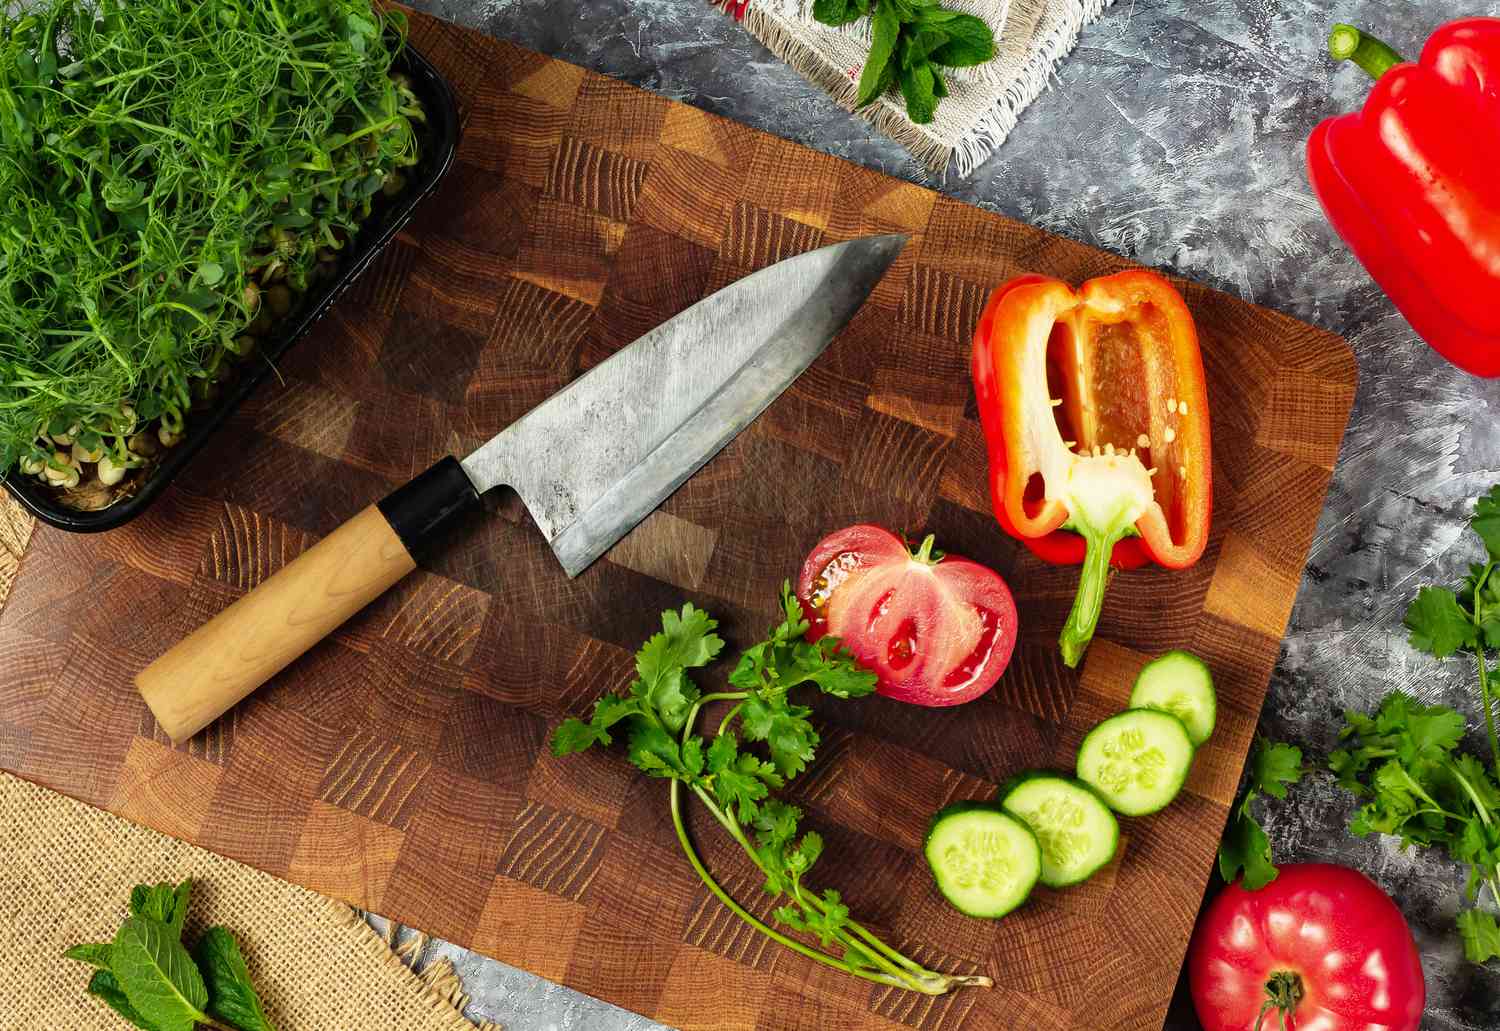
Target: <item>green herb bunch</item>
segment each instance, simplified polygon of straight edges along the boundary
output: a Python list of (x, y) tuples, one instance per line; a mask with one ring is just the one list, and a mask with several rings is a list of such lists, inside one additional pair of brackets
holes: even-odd
[(872, 18), (872, 45), (859, 81), (856, 106), (865, 106), (898, 85), (912, 123), (930, 124), (940, 99), (948, 95), (948, 86), (940, 70), (944, 67), (971, 67), (993, 59), (996, 50), (992, 31), (982, 19), (940, 7), (939, 0), (815, 0), (813, 12), (817, 21), (837, 28), (868, 16)]
[(177, 884), (136, 885), (129, 900), (129, 914), (111, 942), (83, 944), (69, 949), (64, 956), (97, 967), (86, 989), (142, 1031), (190, 1031), (199, 1024), (224, 1031), (275, 1031), (253, 986), (246, 963), (232, 934), (221, 925), (206, 929), (190, 951), (181, 941), (191, 894), (191, 882)]
[[(1466, 722), (1462, 714), (1447, 706), (1427, 706), (1401, 691), (1388, 694), (1374, 713), (1347, 712), (1339, 749), (1329, 756), (1329, 766), (1343, 787), (1368, 801), (1350, 822), (1356, 836), (1377, 832), (1400, 836), (1402, 844), (1438, 848), (1468, 868), (1466, 895), (1473, 902), (1482, 887), (1488, 887), (1493, 901), (1500, 901), (1500, 746), (1497, 741), (1488, 651), (1500, 646), (1500, 580), (1495, 575), (1500, 559), (1500, 489), (1499, 485), (1477, 501), (1469, 526), (1485, 545), (1486, 561), (1473, 565), (1459, 589), (1423, 586), (1404, 615), (1412, 647), (1441, 659), (1464, 653), (1475, 662), (1490, 756), (1487, 762), (1463, 747)], [(1468, 957), (1478, 963), (1500, 956), (1500, 927), (1491, 913), (1474, 907), (1460, 914), (1459, 927)]]
[[(783, 619), (766, 640), (744, 651), (729, 678), (731, 691), (701, 694), (687, 673), (715, 661), (723, 647), (715, 619), (690, 604), (662, 614), (663, 629), (644, 644), (636, 656), (637, 677), (626, 692), (599, 698), (590, 721), (568, 718), (555, 731), (551, 747), (559, 757), (609, 743), (620, 733), (627, 738), (630, 761), (646, 774), (671, 780), (670, 809), (680, 846), (699, 877), (722, 903), (760, 933), (810, 959), (877, 983), (937, 995), (964, 985), (990, 985), (984, 976), (948, 975), (931, 971), (892, 948), (852, 918), (837, 891), (813, 889), (807, 877), (824, 849), (818, 833), (800, 830), (801, 810), (771, 795), (808, 767), (820, 740), (808, 708), (791, 700), (791, 690), (807, 685), (835, 698), (851, 699), (872, 693), (876, 680), (830, 637), (811, 643), (803, 639), (809, 625), (789, 584), (782, 587)], [(773, 915), (782, 927), (814, 937), (821, 948), (791, 937), (757, 918), (727, 894), (704, 865), (689, 837), (683, 819), (683, 796), (690, 791), (765, 875), (765, 891), (786, 902)], [(701, 708), (714, 702), (730, 706), (711, 735), (699, 735), (695, 727)]]
[(93, 462), (106, 485), (182, 436), (189, 409), (205, 400), (310, 285), (328, 275), (377, 194), (401, 185), (401, 171), (418, 157), (412, 122), (423, 114), (407, 83), (388, 73), (405, 31), (401, 16), (376, 12), (368, 0), (39, 0), (0, 16), (0, 476), (14, 465), (59, 487), (76, 487), (83, 464)]

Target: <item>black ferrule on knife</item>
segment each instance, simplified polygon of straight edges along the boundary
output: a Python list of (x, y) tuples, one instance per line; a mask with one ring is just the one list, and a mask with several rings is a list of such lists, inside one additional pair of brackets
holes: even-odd
[(414, 559), (419, 560), (432, 552), (448, 532), (466, 515), (482, 508), (481, 498), (457, 458), (447, 456), (378, 503), (378, 508)]

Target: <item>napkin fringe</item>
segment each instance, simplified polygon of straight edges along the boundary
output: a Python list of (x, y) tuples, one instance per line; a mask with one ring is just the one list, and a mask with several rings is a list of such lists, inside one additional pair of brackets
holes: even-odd
[[(966, 178), (1002, 144), (1017, 124), (1021, 114), (1047, 87), (1058, 67), (1075, 49), (1083, 28), (1098, 19), (1115, 0), (1071, 0), (1065, 18), (1032, 43), (1032, 50), (1020, 73), (1005, 89), (995, 103), (957, 142), (954, 155), (955, 170), (960, 178)], [(1049, 0), (1013, 0), (1013, 10), (1032, 12), (1048, 4)]]

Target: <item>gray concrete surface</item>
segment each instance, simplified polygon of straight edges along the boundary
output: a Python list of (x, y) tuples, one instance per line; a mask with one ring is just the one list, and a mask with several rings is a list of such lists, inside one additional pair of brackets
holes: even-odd
[[(1358, 352), (1361, 379), (1356, 407), (1263, 716), (1264, 730), (1319, 754), (1330, 748), (1344, 707), (1368, 707), (1394, 686), (1458, 706), (1478, 721), (1470, 668), (1428, 660), (1408, 649), (1400, 622), (1408, 598), (1422, 582), (1452, 582), (1478, 553), (1463, 527), (1469, 500), (1500, 479), (1500, 434), (1491, 408), (1500, 397), (1500, 383), (1478, 381), (1450, 368), (1422, 345), (1327, 227), (1302, 175), (1302, 142), (1319, 119), (1358, 106), (1368, 86), (1354, 69), (1337, 69), (1324, 57), (1323, 36), (1334, 19), (1367, 25), (1413, 57), (1429, 30), (1453, 16), (1500, 13), (1495, 0), (1340, 0), (1120, 0), (1086, 34), (1048, 93), (1027, 111), (1008, 143), (967, 180), (934, 180), (899, 148), (838, 109), (702, 0), (415, 0), (417, 6), (672, 97), (1080, 240), (1182, 273), (1341, 333)], [(1326, 781), (1314, 781), (1266, 817), (1280, 859), (1339, 861), (1365, 870), (1398, 899), (1421, 944), (1429, 987), (1428, 1030), (1475, 1031), (1500, 1027), (1500, 969), (1466, 965), (1452, 924), (1463, 880), (1455, 865), (1402, 852), (1390, 840), (1355, 840), (1344, 830), (1351, 804)], [(454, 950), (474, 998), (473, 1013), (504, 1022), (513, 1031), (635, 1031), (655, 1025), (496, 963)], [(1189, 1010), (1177, 1006), (1168, 1028), (1194, 1028)]]

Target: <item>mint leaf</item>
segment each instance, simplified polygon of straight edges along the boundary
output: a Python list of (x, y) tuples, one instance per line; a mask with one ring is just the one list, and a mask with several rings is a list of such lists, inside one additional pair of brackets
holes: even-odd
[(110, 959), (112, 947), (109, 943), (86, 943), (73, 946), (64, 952), (64, 958), (80, 961), (105, 970), (110, 969)]
[(149, 1023), (135, 1010), (113, 974), (107, 970), (97, 970), (87, 985), (87, 992), (103, 1001), (120, 1016), (132, 1025), (145, 1031), (160, 1031), (157, 1027)]
[(1473, 648), (1477, 642), (1477, 631), (1470, 616), (1460, 606), (1453, 591), (1424, 585), (1409, 606), (1404, 618), (1405, 625), (1410, 632), (1409, 641), (1412, 647), (1441, 659), (1449, 657), (1462, 648)]
[(135, 1012), (160, 1031), (193, 1031), (194, 1024), (203, 1021), (208, 992), (198, 969), (170, 925), (145, 916), (132, 916), (123, 923), (111, 946), (111, 970)]
[(981, 64), (992, 59), (995, 54), (994, 36), (988, 25), (982, 20), (972, 15), (958, 13), (957, 17), (943, 21), (941, 26), (948, 37), (948, 41), (930, 52), (929, 57), (934, 64), (952, 67), (966, 67)]
[(862, 107), (870, 103), (880, 95), (878, 87), (886, 68), (895, 53), (900, 31), (900, 23), (895, 4), (889, 0), (882, 0), (875, 8), (873, 16), (873, 31), (872, 46), (861, 74), (855, 103), (855, 107)]
[(1472, 962), (1481, 964), (1500, 957), (1500, 929), (1493, 914), (1475, 909), (1460, 912), (1457, 922), (1464, 945), (1466, 958)]
[(847, 0), (814, 0), (813, 9), (813, 17), (820, 23), (835, 27), (845, 25), (857, 20), (865, 13)]
[(248, 968), (233, 935), (223, 926), (214, 926), (205, 931), (194, 949), (194, 954), (203, 972), (208, 990), (207, 1010), (210, 1015), (243, 1031), (277, 1031), (265, 1012), (252, 983)]
[(141, 916), (163, 923), (170, 923), (174, 911), (176, 899), (175, 886), (170, 883), (164, 882), (155, 884), (141, 884), (133, 887), (129, 905), (131, 916)]
[(936, 108), (936, 99), (933, 81), (934, 75), (932, 65), (924, 58), (919, 64), (903, 69), (900, 75), (901, 92), (906, 103), (908, 117), (916, 124), (927, 124), (931, 122)]
[(1488, 493), (1477, 500), (1470, 521), (1470, 527), (1483, 541), (1491, 561), (1500, 562), (1500, 485), (1495, 485)]
[(191, 897), (191, 880), (185, 878), (173, 891), (171, 914), (170, 918), (167, 922), (180, 939), (182, 934)]

